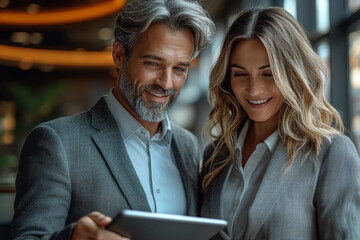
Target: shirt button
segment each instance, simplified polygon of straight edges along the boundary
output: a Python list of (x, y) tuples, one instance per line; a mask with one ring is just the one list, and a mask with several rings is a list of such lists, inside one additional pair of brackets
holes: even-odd
[(141, 134), (145, 135), (146, 134), (146, 130), (145, 129), (141, 129)]
[(160, 189), (156, 189), (156, 193), (160, 194), (158, 193), (160, 193)]

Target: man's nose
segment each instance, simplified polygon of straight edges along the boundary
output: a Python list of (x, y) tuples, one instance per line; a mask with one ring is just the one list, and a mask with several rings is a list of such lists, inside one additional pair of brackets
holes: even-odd
[(163, 88), (164, 89), (171, 89), (173, 88), (173, 84), (172, 73), (171, 69), (165, 69), (160, 73), (162, 74), (158, 77), (157, 84)]

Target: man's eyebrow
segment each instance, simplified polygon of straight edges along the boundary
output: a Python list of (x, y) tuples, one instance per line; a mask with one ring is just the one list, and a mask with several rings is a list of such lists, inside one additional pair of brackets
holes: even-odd
[(178, 64), (184, 66), (187, 67), (188, 67), (192, 64), (189, 62), (182, 62)]
[(146, 58), (155, 60), (159, 60), (159, 61), (163, 60), (163, 58), (153, 55), (146, 55), (142, 56), (142, 58)]
[[(163, 61), (164, 59), (160, 57), (153, 55), (146, 55), (142, 56), (142, 58), (147, 59), (151, 59), (159, 61)], [(186, 67), (188, 67), (192, 64), (189, 62), (181, 62), (178, 64)]]

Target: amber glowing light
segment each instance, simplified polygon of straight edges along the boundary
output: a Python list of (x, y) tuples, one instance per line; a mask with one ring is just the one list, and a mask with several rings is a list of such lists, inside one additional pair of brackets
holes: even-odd
[(68, 67), (113, 67), (114, 65), (112, 58), (112, 55), (110, 51), (69, 51), (53, 50), (35, 49), (29, 48), (8, 46), (4, 45), (0, 45), (0, 61), (4, 61), (12, 63), (28, 64), (33, 65), (31, 64), (50, 65)]
[(82, 7), (67, 9), (48, 11), (39, 11), (38, 13), (32, 14), (26, 12), (14, 11), (10, 11), (2, 10), (0, 16), (0, 24), (5, 25), (37, 26), (42, 25), (54, 25), (71, 23), (85, 21), (100, 18), (112, 14), (119, 12), (126, 4), (126, 0), (112, 0), (98, 3)]
[[(115, 67), (113, 61), (112, 57), (111, 48), (109, 48), (109, 51), (76, 51), (50, 50), (29, 48), (9, 46), (5, 45), (0, 45), (0, 61), (1, 61), (18, 65), (20, 68), (25, 70), (33, 67), (33, 65), (40, 65), (57, 66), (71, 68), (97, 68), (102, 68)], [(191, 61), (191, 68), (196, 67), (198, 63), (198, 57)]]

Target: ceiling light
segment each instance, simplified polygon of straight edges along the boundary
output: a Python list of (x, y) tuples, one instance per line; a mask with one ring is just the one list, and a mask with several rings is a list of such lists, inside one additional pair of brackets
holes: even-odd
[[(78, 68), (76, 67), (95, 68), (93, 67), (103, 68), (114, 67), (111, 51), (87, 51), (84, 49), (77, 49), (73, 51), (54, 50), (19, 47), (0, 45), (0, 61), (10, 64), (18, 64), (20, 68), (26, 70), (31, 68), (35, 65), (49, 65), (65, 67)], [(45, 69), (46, 72), (46, 66)]]
[(38, 4), (33, 3), (31, 4), (26, 8), (26, 12), (29, 14), (33, 15), (39, 13), (40, 9), (40, 5)]
[(26, 32), (13, 32), (10, 37), (10, 41), (15, 43), (28, 44), (30, 41), (30, 34)]
[(43, 34), (36, 32), (35, 32), (31, 34), (30, 39), (30, 43), (37, 45), (41, 43), (42, 43), (43, 39)]
[(9, 0), (0, 0), (0, 8), (6, 8), (10, 2)]
[(97, 33), (99, 39), (105, 41), (110, 40), (113, 36), (113, 30), (110, 28), (102, 28), (98, 31), (98, 35)]
[(63, 24), (86, 21), (96, 19), (117, 13), (125, 6), (127, 0), (111, 0), (107, 1), (101, 1), (98, 3), (93, 4), (79, 7), (75, 7), (70, 9), (63, 9), (44, 11), (40, 11), (40, 6), (37, 4), (30, 4), (27, 9), (27, 12), (11, 11), (2, 10), (0, 16), (0, 24), (7, 25), (30, 26), (39, 26)]

